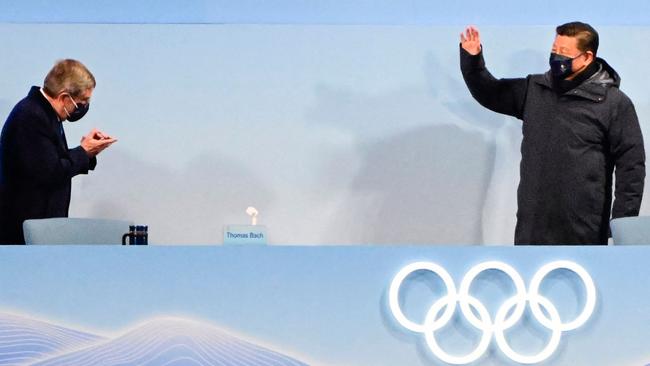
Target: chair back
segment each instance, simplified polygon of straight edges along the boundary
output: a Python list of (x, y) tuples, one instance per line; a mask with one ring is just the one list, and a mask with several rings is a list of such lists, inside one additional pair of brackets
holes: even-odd
[(24, 221), (23, 226), (24, 235), (26, 244), (121, 244), (122, 234), (129, 232), (129, 225), (133, 225), (132, 222), (124, 220), (80, 218), (49, 218), (47, 219), (32, 219)]
[(650, 216), (638, 216), (634, 217), (624, 217), (611, 220), (610, 225), (611, 232), (614, 245), (650, 245)]

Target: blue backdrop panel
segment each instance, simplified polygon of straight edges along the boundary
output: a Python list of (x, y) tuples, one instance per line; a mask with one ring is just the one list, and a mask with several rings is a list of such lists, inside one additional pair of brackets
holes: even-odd
[(260, 0), (189, 0), (181, 2), (170, 0), (155, 1), (101, 0), (81, 4), (73, 0), (62, 0), (54, 2), (46, 0), (6, 0), (0, 3), (0, 21), (8, 22), (117, 23), (204, 23), (309, 24), (413, 24), (464, 25), (468, 23), (498, 25), (553, 25), (578, 19), (601, 25), (645, 25), (649, 24), (650, 4), (642, 0), (618, 0), (615, 5), (606, 0), (572, 1), (552, 0), (541, 2), (510, 0), (472, 0), (461, 2), (433, 0), (368, 0), (346, 1), (339, 0), (317, 1), (285, 0), (268, 1)]
[[(408, 330), (398, 322), (389, 307), (389, 287), (394, 276), (407, 264), (420, 261), (434, 262), (446, 270), (457, 289), (470, 268), (487, 261), (501, 261), (513, 267), (528, 290), (536, 272), (546, 264), (558, 260), (572, 261), (584, 268), (595, 284), (596, 301), (593, 313), (579, 329), (562, 331), (557, 348), (542, 365), (630, 365), (644, 365), (649, 362), (650, 315), (647, 311), (650, 247), (543, 247), (491, 248), (481, 247), (121, 247), (40, 247), (0, 248), (0, 364), (29, 365), (85, 364), (83, 360), (100, 360), (109, 364), (183, 364), (181, 359), (207, 365), (230, 355), (230, 364), (246, 364), (377, 365), (445, 365), (429, 348), (424, 334)], [(551, 303), (564, 324), (577, 317), (588, 302), (586, 287), (575, 273), (562, 269), (551, 272), (541, 283), (539, 292)], [(404, 314), (415, 323), (422, 323), (432, 304), (448, 293), (440, 279), (431, 272), (420, 271), (408, 276), (399, 292), (399, 304)], [(552, 333), (532, 312), (529, 303), (520, 319), (504, 332), (507, 341), (514, 351), (529, 355), (541, 351), (551, 339)], [(492, 269), (478, 275), (468, 290), (485, 308), (493, 322), (500, 305), (516, 291), (508, 276)], [(484, 334), (473, 326), (458, 308), (447, 324), (435, 331), (441, 349), (452, 354), (469, 353)], [(514, 365), (494, 337), (490, 337), (488, 349), (475, 365)]]
[[(522, 122), (487, 110), (474, 101), (464, 85), (458, 63), (460, 26), (312, 25), (230, 25), (2, 24), (4, 58), (0, 59), (0, 115), (3, 120), (17, 101), (24, 97), (31, 85), (40, 85), (55, 60), (70, 56), (86, 63), (98, 80), (89, 114), (78, 123), (64, 123), (69, 143), (74, 146), (94, 126), (114, 135), (119, 141), (99, 156), (98, 168), (90, 174), (73, 179), (72, 217), (123, 218), (150, 225), (150, 243), (213, 243), (222, 241), (224, 225), (248, 223), (245, 207), (254, 206), (260, 211), (260, 223), (268, 226), (269, 243), (301, 244), (360, 243), (511, 243), (514, 233)], [(514, 77), (546, 71), (555, 28), (548, 26), (481, 26), (487, 65), (496, 77)], [(650, 111), (647, 95), (650, 73), (639, 73), (639, 60), (650, 60), (650, 49), (638, 46), (650, 38), (649, 28), (602, 26), (600, 54), (621, 74), (623, 91), (633, 100), (646, 138)], [(643, 204), (640, 213), (649, 215), (650, 206)]]

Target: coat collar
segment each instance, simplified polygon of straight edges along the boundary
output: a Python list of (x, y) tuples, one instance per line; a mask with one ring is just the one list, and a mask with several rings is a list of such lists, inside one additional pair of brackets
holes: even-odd
[(42, 93), (40, 87), (36, 86), (32, 86), (28, 94), (28, 98), (32, 100), (42, 107), (42, 109), (46, 114), (50, 122), (50, 127), (54, 133), (56, 139), (59, 143), (60, 147), (65, 151), (67, 151), (67, 142), (64, 131), (62, 126), (62, 122), (53, 107), (50, 103)]
[[(620, 84), (620, 78), (617, 72), (604, 60), (597, 57), (595, 62), (599, 62), (599, 70), (591, 77), (575, 88), (563, 93), (562, 95), (579, 97), (596, 102), (600, 102), (604, 101), (607, 94), (607, 90), (611, 87), (615, 87), (618, 88)], [(552, 90), (552, 78), (549, 71), (534, 80), (536, 83)]]
[(55, 120), (60, 122), (60, 119), (57, 114), (53, 107), (50, 103), (41, 92), (41, 88), (37, 86), (32, 86), (28, 94), (29, 98), (39, 103), (50, 119)]

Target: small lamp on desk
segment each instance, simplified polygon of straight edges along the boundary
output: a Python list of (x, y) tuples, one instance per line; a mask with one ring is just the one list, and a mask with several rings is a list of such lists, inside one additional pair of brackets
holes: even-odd
[(250, 206), (246, 209), (246, 213), (251, 217), (251, 224), (252, 226), (256, 226), (257, 224), (257, 219), (258, 213), (259, 213), (257, 209), (251, 206)]

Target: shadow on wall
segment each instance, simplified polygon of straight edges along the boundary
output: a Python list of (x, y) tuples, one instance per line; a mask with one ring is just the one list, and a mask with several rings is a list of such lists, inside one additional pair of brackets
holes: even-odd
[[(340, 131), (353, 141), (348, 145), (339, 145), (321, 158), (325, 164), (302, 168), (314, 170), (316, 184), (305, 191), (272, 190), (264, 179), (243, 164), (209, 153), (197, 158), (180, 170), (144, 161), (115, 147), (100, 156), (98, 170), (86, 178), (75, 179), (72, 215), (98, 217), (124, 217), (151, 226), (151, 243), (217, 243), (222, 241), (222, 228), (225, 223), (247, 223), (245, 208), (253, 202), (261, 212), (277, 212), (264, 220), (280, 238), (277, 242), (302, 244), (409, 243), (473, 244), (486, 242), (511, 243), (516, 209), (516, 185), (518, 174), (520, 123), (484, 109), (472, 99), (463, 82), (457, 64), (442, 66), (435, 55), (429, 53), (424, 60), (424, 85), (404, 85), (384, 93), (372, 94), (331, 86), (319, 86), (315, 91), (316, 103), (306, 111), (305, 122)], [(315, 207), (328, 207), (313, 214), (313, 219), (300, 221), (306, 212), (301, 202), (313, 202)], [(531, 55), (514, 56), (513, 65)], [(301, 223), (302, 234), (294, 235), (296, 223)], [(278, 215), (280, 211), (291, 214)]]
[(337, 227), (347, 227), (341, 231), (348, 232), (354, 242), (363, 243), (481, 243), (481, 210), (487, 186), (485, 182), (490, 179), (492, 161), (494, 157), (494, 147), (479, 133), (469, 133), (453, 125), (421, 127), (365, 146), (362, 153), (362, 165), (350, 188), (351, 196), (343, 211), (349, 212), (344, 221), (333, 223)]
[[(466, 244), (482, 243), (484, 239), (483, 217), (487, 193), (492, 181), (496, 153), (495, 136), (504, 125), (513, 126), (503, 116), (487, 111), (472, 99), (462, 80), (445, 73), (433, 55), (428, 55), (425, 61), (426, 88), (414, 88), (377, 95), (369, 95), (331, 88), (320, 88), (316, 93), (319, 98), (309, 117), (315, 122), (333, 125), (354, 135), (357, 142), (360, 164), (353, 179), (345, 189), (346, 197), (336, 211), (327, 230), (331, 233), (346, 233), (338, 237), (329, 234), (332, 242), (375, 243), (421, 243)], [(377, 133), (378, 127), (393, 129), (388, 135)], [(511, 233), (507, 233), (507, 242), (511, 242)], [(340, 164), (346, 164), (339, 156)], [(445, 93), (437, 91), (444, 87)], [(515, 200), (514, 192), (510, 200)]]
[(223, 239), (223, 224), (246, 224), (249, 220), (244, 211), (253, 201), (263, 213), (272, 201), (272, 192), (265, 187), (262, 180), (233, 161), (211, 155), (199, 156), (190, 162), (179, 172), (151, 164), (125, 152), (116, 145), (114, 149), (108, 150), (99, 156), (97, 169), (87, 177), (76, 177), (74, 181), (71, 216), (82, 216), (102, 218), (123, 218), (132, 220), (139, 224), (149, 224), (150, 243), (161, 244), (176, 244), (180, 243), (207, 244), (221, 243)]
[[(407, 88), (380, 95), (364, 95), (330, 87), (317, 90), (318, 101), (310, 116), (312, 120), (344, 129), (356, 137), (361, 162), (356, 175), (347, 188), (347, 196), (334, 216), (329, 232), (349, 233), (347, 237), (332, 237), (332, 241), (373, 243), (510, 244), (512, 240), (516, 218), (516, 193), (519, 177), (521, 122), (485, 109), (472, 98), (463, 80), (457, 63), (449, 65), (441, 63), (436, 55), (430, 52), (424, 58), (425, 88)], [(514, 54), (508, 63), (508, 71), (522, 78), (545, 58), (537, 51), (525, 50)], [(377, 133), (377, 127), (394, 126), (388, 135)]]

